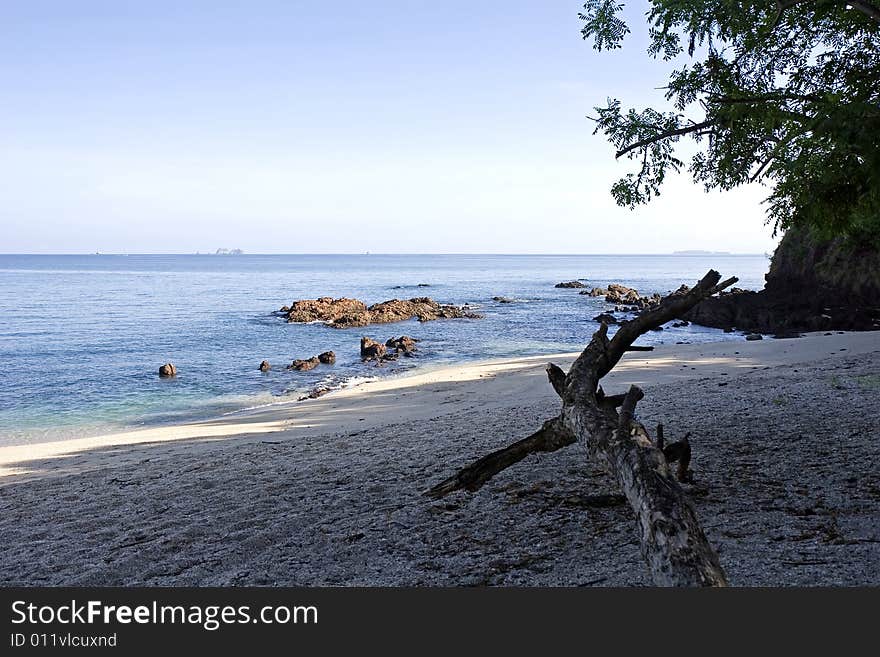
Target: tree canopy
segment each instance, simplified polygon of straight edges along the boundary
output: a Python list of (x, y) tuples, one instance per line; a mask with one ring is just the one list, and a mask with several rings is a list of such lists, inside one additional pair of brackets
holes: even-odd
[[(804, 225), (827, 235), (880, 235), (880, 4), (858, 0), (771, 0), (754, 2), (731, 0), (651, 0), (646, 16), (649, 29), (649, 56), (684, 65), (672, 70), (664, 87), (667, 108), (624, 109), (619, 100), (609, 99), (606, 106), (596, 108), (596, 132), (602, 132), (617, 150), (617, 156), (633, 159), (636, 168), (613, 186), (612, 193), (619, 205), (633, 207), (656, 197), (667, 174), (687, 166), (695, 180), (709, 188), (729, 189), (752, 181), (768, 185), (768, 219), (777, 231)], [(624, 4), (615, 0), (588, 0), (580, 17), (585, 22), (581, 33), (599, 51), (620, 48), (630, 30), (622, 16)], [(687, 165), (675, 154), (681, 138), (695, 139), (699, 147)]]

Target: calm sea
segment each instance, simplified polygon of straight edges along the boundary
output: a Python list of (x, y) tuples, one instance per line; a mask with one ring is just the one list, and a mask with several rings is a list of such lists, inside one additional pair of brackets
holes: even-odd
[[(602, 300), (579, 295), (578, 290), (553, 288), (558, 281), (577, 279), (599, 286), (618, 281), (646, 293), (665, 292), (700, 278), (709, 268), (740, 277), (742, 288), (761, 289), (768, 262), (766, 256), (689, 256), (375, 255), (51, 255), (0, 255), (0, 360), (5, 380), (0, 390), (0, 444), (17, 444), (91, 435), (127, 428), (196, 419), (296, 398), (318, 384), (336, 385), (454, 362), (567, 351), (582, 348), (598, 325), (590, 319), (606, 307)], [(442, 302), (476, 305), (485, 319), (403, 323), (337, 331), (321, 325), (290, 325), (271, 313), (294, 300), (327, 295), (355, 297), (368, 302), (428, 295)], [(420, 356), (380, 368), (359, 363), (359, 340), (362, 334), (383, 340), (402, 333), (421, 339)], [(647, 335), (643, 343), (706, 342), (733, 338), (718, 330), (691, 326)], [(286, 371), (283, 366), (295, 358), (307, 358), (325, 350), (335, 350), (338, 363), (305, 373)], [(169, 361), (176, 363), (180, 374), (173, 380), (159, 380), (156, 368)], [(267, 375), (257, 370), (263, 358), (275, 366)], [(498, 294), (518, 300), (510, 305), (491, 301)]]

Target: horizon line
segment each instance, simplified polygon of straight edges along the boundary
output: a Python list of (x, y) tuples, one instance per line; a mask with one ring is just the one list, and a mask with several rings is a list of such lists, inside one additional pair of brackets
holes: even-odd
[(702, 256), (765, 256), (768, 252), (738, 252), (701, 250), (695, 249), (672, 252), (606, 252), (602, 253), (548, 252), (244, 252), (236, 254), (218, 253), (212, 251), (198, 252), (8, 252), (0, 253), (0, 257), (7, 256), (194, 256), (228, 257), (255, 256), (384, 256), (557, 256), (561, 257), (586, 256), (677, 256), (685, 257)]

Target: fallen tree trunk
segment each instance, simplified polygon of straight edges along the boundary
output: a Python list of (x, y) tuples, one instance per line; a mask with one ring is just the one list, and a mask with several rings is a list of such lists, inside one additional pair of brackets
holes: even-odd
[(608, 326), (603, 323), (567, 373), (552, 363), (547, 368), (549, 382), (563, 401), (559, 416), (546, 421), (535, 434), (482, 458), (425, 493), (437, 499), (457, 490), (476, 491), (497, 473), (533, 453), (554, 451), (575, 443), (582, 444), (589, 456), (606, 465), (638, 518), (642, 552), (655, 584), (667, 586), (726, 586), (726, 577), (715, 552), (705, 537), (692, 506), (669, 466), (668, 460), (679, 461), (678, 480), (686, 480), (691, 453), (688, 438), (668, 446), (652, 441), (645, 427), (635, 420), (635, 407), (644, 394), (634, 385), (624, 394), (606, 396), (598, 382), (607, 375), (642, 334), (684, 314), (702, 300), (737, 282), (735, 277), (719, 283), (720, 275), (711, 270), (690, 291), (674, 293), (664, 298), (657, 307), (621, 325), (612, 339), (607, 336)]

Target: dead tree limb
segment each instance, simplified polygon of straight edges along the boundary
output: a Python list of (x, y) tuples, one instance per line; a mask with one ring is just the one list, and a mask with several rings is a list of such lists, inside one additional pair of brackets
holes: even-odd
[[(611, 339), (607, 337), (608, 326), (603, 323), (567, 373), (553, 363), (547, 366), (548, 379), (563, 402), (559, 416), (546, 421), (540, 430), (528, 437), (478, 460), (427, 492), (431, 497), (438, 498), (460, 489), (476, 491), (494, 475), (532, 453), (554, 451), (576, 442), (582, 445), (590, 456), (608, 467), (638, 518), (642, 552), (656, 584), (676, 586), (725, 586), (726, 578), (716, 553), (706, 539), (693, 508), (669, 467), (672, 455), (679, 463), (679, 475), (686, 473), (690, 460), (690, 446), (687, 439), (668, 445), (655, 443), (635, 415), (636, 406), (644, 394), (634, 385), (623, 395), (606, 396), (598, 382), (607, 375), (642, 334), (684, 314), (702, 300), (736, 283), (736, 277), (720, 282), (720, 275), (714, 270), (708, 272), (691, 290), (668, 295), (657, 306), (634, 319), (623, 323)], [(664, 453), (674, 446), (678, 454)]]
[(520, 461), (530, 454), (538, 452), (551, 452), (575, 443), (578, 439), (563, 426), (557, 417), (545, 422), (541, 429), (528, 437), (516, 442), (505, 448), (492, 453), (464, 468), (455, 475), (435, 486), (425, 493), (429, 496), (438, 499), (454, 491), (463, 489), (473, 492), (478, 490), (497, 473)]

